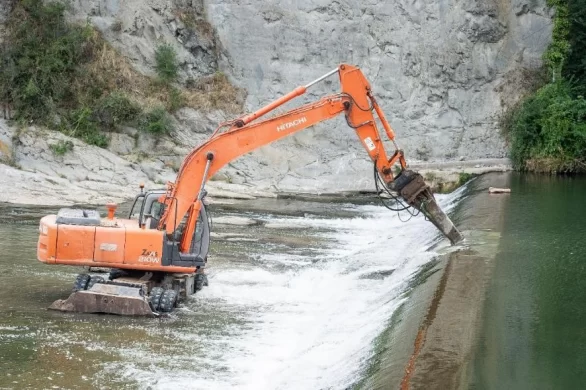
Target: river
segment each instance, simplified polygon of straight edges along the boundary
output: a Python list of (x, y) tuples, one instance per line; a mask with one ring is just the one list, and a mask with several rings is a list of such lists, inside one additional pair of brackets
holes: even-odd
[(482, 323), (468, 388), (479, 389), (583, 389), (586, 381), (586, 179), (582, 177), (563, 177), (513, 174), (510, 179), (511, 195), (506, 202), (502, 219), (502, 234), (495, 259), (494, 269), (487, 291)]
[[(461, 388), (484, 389), (579, 389), (586, 381), (586, 264), (585, 178), (511, 174), (506, 179), (512, 190), (511, 195), (486, 196), (486, 186), (504, 182), (505, 176), (486, 176), (452, 195), (440, 197), (442, 206), (451, 211), (455, 221), (464, 227), (470, 249), (445, 260), (449, 249), (431, 225), (419, 216), (403, 224), (397, 216), (368, 199), (353, 199), (353, 203), (268, 199), (213, 206), (214, 217), (244, 216), (255, 222), (250, 226), (215, 223), (209, 269), (210, 286), (190, 299), (167, 319), (150, 319), (84, 314), (67, 314), (45, 310), (52, 301), (66, 297), (78, 268), (44, 265), (34, 258), (39, 217), (57, 209), (0, 204), (0, 388), (28, 388), (231, 389), (311, 389), (386, 388), (401, 381), (409, 356), (417, 357), (412, 345), (416, 334), (428, 334), (417, 361), (412, 383), (435, 389), (452, 382), (435, 375), (447, 361), (433, 357), (436, 346), (474, 334), (474, 346), (463, 364), (465, 373), (454, 367)], [(446, 328), (446, 318), (478, 305), (478, 311), (471, 310), (471, 329)], [(448, 288), (438, 296), (443, 283), (446, 279)], [(437, 319), (429, 328), (430, 312)], [(457, 286), (459, 278), (471, 287)], [(450, 273), (442, 271), (451, 260)]]
[[(298, 389), (343, 389), (358, 384), (372, 365), (377, 338), (386, 330), (393, 315), (408, 299), (409, 293), (436, 262), (438, 251), (445, 250), (447, 243), (439, 238), (436, 229), (420, 216), (404, 223), (394, 214), (368, 199), (357, 203), (304, 201), (281, 199), (261, 199), (211, 207), (215, 217), (245, 216), (255, 222), (250, 226), (214, 224), (212, 250), (208, 270), (210, 285), (188, 301), (167, 319), (152, 319), (120, 317), (109, 315), (67, 314), (45, 310), (52, 301), (67, 296), (78, 268), (46, 265), (37, 261), (35, 255), (39, 217), (57, 209), (0, 205), (0, 363), (0, 388), (83, 388)], [(459, 195), (441, 197), (442, 205), (451, 209)]]

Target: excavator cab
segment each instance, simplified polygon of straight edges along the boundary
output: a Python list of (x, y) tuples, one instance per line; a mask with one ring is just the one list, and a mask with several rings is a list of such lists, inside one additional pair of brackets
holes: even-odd
[[(185, 232), (185, 226), (189, 216), (185, 215), (175, 231), (172, 235), (167, 235), (164, 240), (163, 255), (161, 260), (163, 265), (172, 266), (189, 266), (193, 264), (195, 266), (203, 266), (207, 260), (207, 256), (210, 245), (210, 232), (209, 211), (203, 201), (203, 206), (200, 210), (191, 242), (189, 253), (180, 253), (178, 247)], [(165, 195), (166, 191), (162, 190), (153, 190), (137, 195), (129, 213), (129, 219), (138, 221), (139, 227), (146, 229), (156, 229), (159, 224), (161, 216), (163, 215), (165, 204), (160, 201), (161, 197)]]
[(162, 213), (162, 208), (163, 204), (159, 202), (159, 198), (166, 192), (163, 190), (152, 190), (145, 193), (141, 193), (137, 195), (130, 211), (128, 219), (134, 220), (138, 220), (139, 226), (146, 225), (145, 229), (155, 229)]

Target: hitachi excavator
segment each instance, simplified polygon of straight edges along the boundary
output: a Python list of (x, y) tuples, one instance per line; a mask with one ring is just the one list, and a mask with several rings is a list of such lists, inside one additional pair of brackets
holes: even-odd
[[(168, 183), (166, 189), (146, 192), (141, 188), (127, 219), (115, 217), (116, 204), (108, 204), (108, 215), (102, 219), (95, 210), (62, 209), (56, 214), (41, 218), (37, 252), (39, 261), (49, 264), (60, 264), (90, 267), (105, 267), (111, 269), (109, 278), (79, 274), (74, 284), (73, 292), (67, 299), (54, 302), (50, 308), (65, 311), (155, 316), (172, 310), (179, 302), (207, 285), (205, 270), (210, 239), (208, 211), (204, 201), (206, 182), (225, 165), (247, 153), (331, 118), (343, 114), (349, 127), (353, 129), (372, 162), (377, 190), (385, 193), (387, 201), (392, 201), (391, 210), (410, 208), (422, 213), (454, 244), (462, 239), (461, 234), (437, 204), (431, 190), (420, 175), (408, 169), (403, 152), (397, 145), (394, 133), (373, 94), (369, 83), (359, 68), (346, 64), (342, 65), (304, 86), (299, 87), (257, 111), (219, 125), (208, 140), (189, 153), (184, 160), (174, 183)], [(338, 75), (342, 91), (269, 118), (262, 117), (289, 101), (303, 94), (313, 85), (333, 75)], [(377, 117), (394, 149), (393, 155), (388, 156), (377, 126)]]

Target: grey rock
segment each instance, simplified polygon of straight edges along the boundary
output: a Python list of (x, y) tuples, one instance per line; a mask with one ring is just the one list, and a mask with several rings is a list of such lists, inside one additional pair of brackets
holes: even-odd
[(8, 125), (4, 119), (0, 119), (0, 163), (8, 164), (12, 164), (14, 156), (13, 145), (13, 138), (15, 134), (16, 130)]
[[(551, 16), (544, 0), (465, 0), (455, 3), (439, 1), (310, 1), (284, 2), (275, 0), (264, 2), (213, 0), (160, 0), (148, 2), (91, 0), (74, 6), (74, 15), (79, 19), (102, 17), (122, 21), (123, 31), (117, 36), (101, 27), (106, 38), (129, 55), (141, 70), (152, 72), (154, 47), (161, 41), (173, 44), (182, 62), (183, 79), (222, 70), (239, 86), (247, 90), (246, 109), (251, 111), (312, 80), (343, 62), (358, 64), (369, 79), (409, 161), (425, 159), (431, 162), (462, 156), (466, 159), (505, 157), (507, 152), (494, 118), (523, 95), (523, 87), (507, 88), (518, 69), (537, 69), (541, 64), (541, 56), (551, 38)], [(350, 161), (369, 161), (350, 128), (342, 121), (329, 121), (303, 133), (256, 151), (229, 165), (222, 172), (231, 182), (253, 184), (266, 188), (326, 189), (328, 183), (335, 183), (329, 190), (355, 187), (367, 174)], [(175, 114), (179, 123), (173, 138), (180, 146), (193, 147), (204, 141), (220, 122), (227, 119), (224, 114), (212, 115), (190, 109), (182, 109)], [(306, 97), (297, 99), (296, 104), (337, 91), (337, 80), (331, 79), (309, 90)], [(344, 180), (329, 180), (332, 161), (344, 161), (335, 166)]]
[[(91, 0), (73, 2), (70, 18), (84, 23), (89, 19), (115, 48), (128, 57), (140, 72), (154, 76), (154, 50), (162, 42), (175, 47), (181, 67), (180, 82), (221, 71), (234, 83), (248, 91), (244, 109), (249, 112), (318, 77), (343, 62), (359, 65), (373, 86), (373, 90), (396, 133), (398, 143), (413, 166), (424, 160), (427, 165), (459, 160), (458, 165), (474, 160), (496, 161), (506, 156), (507, 150), (498, 128), (498, 115), (515, 103), (529, 86), (526, 81), (541, 65), (541, 56), (551, 39), (551, 11), (544, 0), (461, 0), (457, 2), (434, 0), (335, 1), (317, 0), (251, 2), (242, 0)], [(27, 171), (20, 173), (4, 168), (6, 173), (30, 182), (52, 180), (59, 184), (26, 187), (32, 194), (40, 188), (60, 194), (66, 188), (80, 192), (80, 201), (97, 201), (111, 195), (122, 197), (133, 194), (137, 183), (143, 181), (149, 185), (172, 180), (182, 158), (209, 137), (220, 122), (234, 118), (219, 111), (181, 109), (175, 115), (175, 130), (171, 136), (158, 141), (141, 133), (135, 146), (136, 129), (124, 128), (109, 151), (89, 146), (73, 139), (74, 150), (61, 157), (53, 155), (49, 147), (52, 143), (70, 139), (59, 133), (30, 128), (18, 135), (12, 161)], [(257, 150), (227, 165), (216, 178), (258, 190), (308, 192), (327, 192), (372, 188), (371, 164), (355, 135), (341, 117)], [(290, 108), (338, 91), (338, 81), (333, 77), (317, 85), (285, 107)], [(0, 8), (0, 41), (2, 19), (7, 13)]]
[[(208, 15), (230, 57), (229, 63), (220, 63), (222, 69), (230, 70), (235, 82), (248, 90), (247, 108), (253, 109), (317, 77), (341, 62), (357, 63), (371, 81), (375, 92), (397, 133), (398, 140), (409, 158), (413, 158), (415, 150), (421, 147), (424, 131), (433, 139), (429, 158), (436, 161), (446, 155), (462, 155), (469, 159), (479, 157), (503, 157), (506, 153), (505, 146), (494, 124), (485, 122), (501, 112), (500, 97), (494, 90), (510, 69), (523, 68), (536, 69), (540, 64), (540, 57), (550, 40), (551, 20), (544, 0), (526, 1), (465, 0), (455, 3), (416, 0), (409, 2), (386, 1), (370, 2), (347, 1), (331, 3), (323, 1), (265, 2), (254, 4), (242, 1), (210, 0), (207, 9)], [(484, 145), (466, 134), (478, 123), (482, 123), (490, 141)], [(309, 93), (312, 97), (336, 88), (337, 82), (315, 88)], [(352, 151), (358, 150), (352, 141), (353, 133), (336, 132), (336, 136), (347, 137)], [(330, 151), (323, 150), (318, 156), (328, 158)], [(512, 98), (517, 100), (523, 91), (517, 90)], [(263, 27), (250, 30), (250, 24)], [(335, 129), (330, 123), (322, 128)]]
[(140, 133), (137, 138), (136, 146), (137, 150), (142, 152), (148, 155), (153, 154), (157, 149), (157, 139), (153, 136), (147, 133)]
[(133, 150), (135, 145), (135, 139), (129, 135), (118, 133), (112, 133), (111, 136), (110, 144), (108, 149), (115, 154), (124, 155), (130, 154)]

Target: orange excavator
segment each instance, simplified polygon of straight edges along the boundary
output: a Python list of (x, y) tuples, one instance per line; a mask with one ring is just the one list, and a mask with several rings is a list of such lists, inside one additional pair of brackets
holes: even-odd
[[(408, 169), (403, 153), (395, 141), (395, 135), (374, 96), (369, 83), (359, 68), (344, 64), (306, 85), (297, 88), (257, 111), (221, 124), (207, 141), (189, 153), (184, 160), (174, 183), (168, 183), (166, 189), (144, 192), (142, 186), (127, 219), (115, 217), (116, 204), (108, 204), (108, 216), (102, 219), (96, 210), (62, 209), (55, 215), (48, 215), (41, 219), (37, 252), (39, 261), (49, 264), (61, 264), (91, 267), (105, 267), (111, 269), (109, 278), (79, 274), (75, 282), (73, 293), (65, 300), (57, 300), (50, 308), (64, 311), (112, 313), (126, 315), (157, 315), (162, 312), (169, 312), (181, 300), (193, 294), (207, 284), (205, 270), (210, 239), (208, 211), (204, 201), (206, 182), (225, 165), (247, 153), (326, 120), (343, 114), (372, 161), (377, 192), (387, 195), (380, 200), (391, 210), (413, 209), (422, 213), (454, 244), (462, 239), (460, 233), (438, 205), (429, 187), (420, 175)], [(303, 94), (313, 85), (336, 74), (340, 77), (341, 92), (268, 118), (263, 117), (287, 102)], [(388, 155), (377, 127), (377, 118), (394, 148), (393, 155)]]

